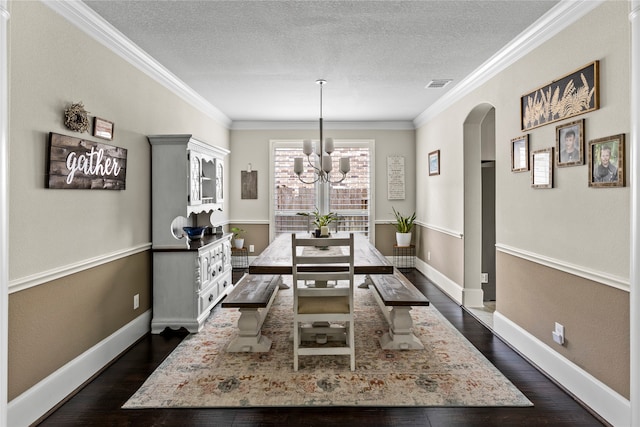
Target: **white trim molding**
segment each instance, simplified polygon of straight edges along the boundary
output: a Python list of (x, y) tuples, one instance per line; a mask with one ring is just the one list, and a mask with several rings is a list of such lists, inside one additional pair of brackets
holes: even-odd
[(522, 354), (540, 369), (551, 377), (598, 414), (614, 426), (630, 426), (630, 402), (587, 372), (552, 349), (547, 345), (497, 311), (493, 315), (493, 325), (494, 333)]
[(421, 222), (422, 221), (415, 221), (415, 224), (431, 230), (432, 230), (460, 239), (464, 238), (463, 237), (463, 233), (458, 231), (452, 230), (438, 226)]
[(111, 335), (63, 366), (8, 403), (8, 426), (28, 426), (41, 417), (63, 400), (70, 394), (143, 336), (150, 330), (151, 310), (148, 310)]
[(231, 119), (210, 103), (124, 35), (84, 3), (80, 1), (40, 0), (44, 4), (62, 16), (78, 28), (153, 79), (183, 99), (201, 112), (218, 121), (228, 129), (231, 124)]
[(443, 96), (435, 102), (426, 110), (414, 119), (415, 128), (419, 128), (458, 101), (533, 50), (575, 22), (606, 0), (573, 0), (571, 1), (561, 1), (554, 7), (518, 36), (456, 85)]
[(500, 252), (514, 256), (564, 272), (596, 282), (628, 292), (630, 291), (630, 285), (628, 279), (616, 276), (577, 265), (517, 248), (502, 244), (496, 244), (496, 250)]
[(227, 224), (239, 224), (260, 225), (270, 225), (270, 221), (268, 220), (261, 220), (241, 219), (234, 219), (228, 221)]
[[(324, 129), (333, 130), (416, 130), (412, 121), (323, 121)], [(318, 127), (318, 121), (234, 121), (231, 126), (231, 130), (316, 130)]]
[(146, 243), (141, 245), (134, 247), (106, 254), (67, 265), (21, 278), (10, 281), (9, 286), (9, 293), (18, 292), (36, 286), (76, 273), (142, 252), (146, 251), (151, 249), (151, 243)]
[(9, 244), (8, 240), (9, 222), (9, 101), (8, 78), (9, 73), (8, 60), (9, 44), (8, 39), (8, 30), (10, 15), (8, 8), (8, 0), (0, 0), (0, 427), (7, 426), (8, 372), (8, 298), (9, 276)]
[(631, 425), (640, 425), (640, 304), (640, 180), (640, 0), (632, 0), (629, 16), (631, 36), (630, 59), (631, 64), (630, 75), (630, 139), (629, 143), (630, 151), (630, 172), (629, 176), (630, 198), (630, 345), (630, 391), (631, 413)]
[(438, 287), (454, 300), (457, 304), (463, 305), (464, 293), (465, 289), (461, 286), (444, 275), (439, 271), (416, 256), (415, 263), (416, 269), (424, 275)]

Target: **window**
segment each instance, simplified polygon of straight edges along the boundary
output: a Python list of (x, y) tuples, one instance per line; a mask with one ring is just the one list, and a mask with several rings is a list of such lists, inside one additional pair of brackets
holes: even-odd
[[(310, 230), (311, 225), (307, 217), (298, 215), (297, 212), (311, 212), (317, 207), (322, 211), (323, 202), (328, 201), (328, 210), (339, 214), (338, 231), (350, 231), (370, 236), (373, 229), (371, 212), (372, 200), (372, 190), (371, 179), (373, 175), (373, 141), (335, 141), (335, 151), (333, 155), (333, 171), (339, 171), (339, 157), (350, 157), (351, 169), (345, 180), (339, 184), (303, 184), (293, 172), (293, 158), (304, 157), (302, 153), (302, 141), (282, 141), (272, 142), (272, 185), (274, 198), (272, 202), (272, 224), (274, 224), (272, 238), (280, 234)], [(303, 176), (310, 180), (312, 176), (311, 167), (307, 166)], [(340, 176), (339, 172), (335, 172), (335, 177)]]

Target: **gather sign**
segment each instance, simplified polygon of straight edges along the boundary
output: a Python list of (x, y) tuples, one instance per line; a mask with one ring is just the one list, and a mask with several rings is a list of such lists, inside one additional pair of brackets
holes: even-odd
[(51, 132), (49, 136), (49, 164), (47, 188), (72, 189), (104, 189), (125, 190), (127, 150), (122, 148), (78, 138), (58, 134)]

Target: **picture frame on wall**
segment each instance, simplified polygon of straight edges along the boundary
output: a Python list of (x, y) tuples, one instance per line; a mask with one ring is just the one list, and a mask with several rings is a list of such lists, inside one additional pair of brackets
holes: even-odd
[(434, 151), (433, 151), (428, 154), (429, 174), (431, 176), (440, 174), (440, 150), (436, 150)]
[(602, 138), (590, 140), (588, 151), (589, 187), (623, 187), (625, 183), (624, 167), (625, 161), (625, 134), (619, 134)]
[(94, 118), (94, 123), (93, 136), (107, 140), (113, 140), (114, 123), (110, 121), (97, 117)]
[(531, 186), (534, 188), (540, 188), (542, 189), (553, 188), (553, 147), (548, 147), (550, 148), (534, 151), (531, 155)]
[(556, 126), (556, 164), (560, 167), (584, 165), (584, 118), (583, 119)]
[(511, 172), (523, 172), (529, 170), (529, 135), (528, 134), (515, 138), (511, 139)]
[(521, 130), (525, 131), (554, 122), (566, 119), (599, 109), (600, 88), (599, 81), (599, 61), (596, 60), (535, 90), (522, 96), (520, 101), (521, 113)]

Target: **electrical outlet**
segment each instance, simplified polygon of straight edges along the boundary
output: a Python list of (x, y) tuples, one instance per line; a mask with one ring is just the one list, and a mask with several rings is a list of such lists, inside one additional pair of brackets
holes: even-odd
[(489, 281), (489, 274), (487, 273), (481, 273), (481, 283), (488, 283)]
[(555, 329), (552, 333), (552, 337), (554, 341), (555, 342), (561, 345), (565, 344), (564, 343), (564, 326), (556, 322), (555, 323)]
[(249, 245), (249, 252), (253, 253), (255, 249), (254, 246), (255, 245)]
[(139, 294), (135, 294), (133, 298), (133, 308), (134, 310), (139, 308)]

